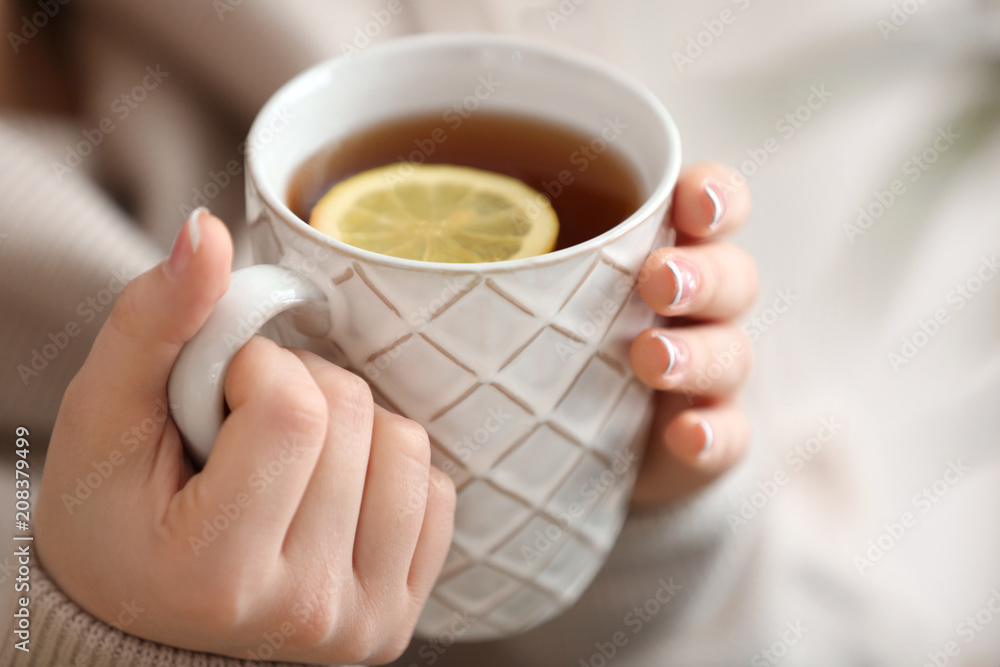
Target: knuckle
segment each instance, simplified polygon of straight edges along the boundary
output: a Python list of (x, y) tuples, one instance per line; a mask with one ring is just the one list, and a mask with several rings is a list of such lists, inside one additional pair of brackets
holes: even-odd
[(351, 622), (344, 629), (350, 636), (351, 664), (382, 664), (390, 662), (399, 657), (407, 648), (422, 608), (414, 603), (405, 580), (391, 582), (387, 579), (355, 577), (356, 603)]
[(237, 350), (231, 361), (226, 377), (232, 377), (238, 375), (244, 375), (249, 373), (263, 350), (263, 348), (253, 344), (244, 344), (241, 348)]
[(376, 612), (361, 620), (361, 627), (357, 629), (357, 636), (361, 639), (364, 658), (358, 661), (367, 664), (383, 664), (392, 662), (401, 656), (409, 644), (421, 609), (414, 605), (404, 586), (397, 595), (386, 595)]
[(457, 493), (455, 485), (451, 477), (439, 469), (432, 466), (430, 469), (429, 490), (428, 492), (429, 496), (433, 496), (434, 502), (428, 504), (440, 509), (438, 509), (442, 514), (449, 515), (453, 515), (457, 504)]
[(414, 421), (392, 413), (387, 412), (382, 414), (386, 427), (386, 432), (397, 456), (411, 460), (418, 468), (425, 477), (430, 466), (430, 447), (428, 435), (422, 426)]
[(374, 404), (371, 388), (363, 378), (349, 371), (332, 365), (326, 371), (331, 381), (333, 392), (330, 398), (349, 405), (358, 409), (370, 410)]
[(268, 339), (258, 336), (254, 336), (236, 352), (231, 362), (225, 377), (227, 388), (235, 386), (236, 387), (253, 386), (255, 378), (262, 373), (269, 361), (269, 357), (275, 350), (276, 344)]
[(197, 581), (198, 585), (175, 588), (162, 594), (161, 599), (172, 601), (176, 616), (189, 618), (200, 626), (223, 628), (242, 627), (255, 606), (255, 596), (251, 593), (255, 587), (247, 584), (246, 578), (239, 567), (234, 568), (227, 565), (224, 572), (217, 568), (204, 568), (199, 572), (189, 572), (189, 581)]
[(301, 646), (310, 647), (325, 643), (336, 630), (340, 622), (343, 597), (339, 588), (333, 580), (324, 576), (320, 581), (312, 580), (302, 583), (289, 612), (298, 629), (296, 642)]
[(198, 604), (193, 600), (185, 606), (189, 613), (193, 613), (199, 623), (216, 625), (220, 627), (239, 627), (244, 621), (244, 612), (237, 596), (222, 594), (217, 590), (210, 589), (210, 594), (204, 595), (202, 603)]
[(325, 434), (327, 421), (327, 406), (322, 394), (313, 382), (293, 381), (289, 380), (274, 387), (268, 400), (264, 401), (266, 413), (278, 430), (293, 437), (298, 436), (308, 440), (319, 439)]
[(409, 645), (414, 627), (416, 623), (416, 617), (407, 623), (403, 624), (396, 623), (390, 630), (388, 634), (374, 653), (373, 653), (371, 662), (375, 664), (381, 664), (393, 662), (400, 657)]
[(349, 639), (345, 642), (346, 658), (350, 664), (378, 664), (378, 652), (384, 640), (384, 633), (390, 631), (391, 624), (379, 621), (384, 617), (372, 609), (370, 605), (365, 604), (358, 612), (355, 622), (349, 627)]

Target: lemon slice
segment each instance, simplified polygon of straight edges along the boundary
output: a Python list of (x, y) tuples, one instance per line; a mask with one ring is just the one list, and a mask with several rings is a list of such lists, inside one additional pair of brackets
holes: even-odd
[(400, 258), (436, 262), (471, 263), (490, 262), (531, 257), (553, 251), (560, 226), (555, 212), (546, 197), (517, 179), (492, 172), (460, 166), (397, 163), (362, 172), (333, 186), (314, 207), (309, 221), (313, 227), (334, 238), (363, 249)]

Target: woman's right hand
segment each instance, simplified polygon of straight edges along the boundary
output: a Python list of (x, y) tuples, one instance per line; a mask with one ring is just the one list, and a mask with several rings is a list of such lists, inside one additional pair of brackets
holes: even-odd
[(135, 635), (178, 647), (244, 658), (344, 664), (387, 662), (402, 653), (446, 556), (451, 537), (456, 492), (448, 476), (430, 466), (429, 438), (419, 425), (375, 406), (368, 386), (360, 378), (306, 351), (285, 349), (257, 336), (236, 355), (224, 383), (230, 410), (203, 471), (195, 472), (166, 409), (167, 378), (182, 345), (197, 332), (228, 285), (232, 245), (224, 224), (209, 214), (194, 214), (182, 230), (168, 259), (131, 282), (123, 291), (81, 369), (64, 396), (48, 452), (36, 515), (36, 538), (40, 557), (51, 578), (78, 604), (102, 620)]

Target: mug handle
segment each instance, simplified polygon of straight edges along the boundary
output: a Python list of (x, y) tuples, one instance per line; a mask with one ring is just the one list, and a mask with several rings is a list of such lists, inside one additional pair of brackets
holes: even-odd
[(224, 415), (224, 380), (230, 364), (238, 351), (273, 317), (295, 307), (312, 307), (328, 313), (328, 298), (318, 286), (287, 268), (275, 265), (256, 265), (232, 272), (228, 288), (201, 329), (183, 347), (172, 369), (168, 383), (168, 401), (171, 414), (192, 457), (198, 464), (203, 464), (207, 458), (221, 427)]

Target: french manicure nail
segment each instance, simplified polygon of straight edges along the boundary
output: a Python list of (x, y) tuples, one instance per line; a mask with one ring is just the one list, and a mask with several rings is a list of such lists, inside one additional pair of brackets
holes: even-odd
[(202, 215), (208, 213), (208, 209), (204, 207), (198, 207), (191, 212), (174, 241), (166, 267), (168, 275), (172, 278), (180, 274), (197, 251), (201, 241), (200, 219)]
[(714, 230), (720, 223), (725, 213), (726, 207), (726, 196), (724, 191), (721, 186), (714, 181), (708, 181), (705, 186), (705, 191), (713, 205), (713, 217), (709, 225), (709, 230)]
[(677, 345), (668, 337), (664, 335), (658, 334), (654, 336), (662, 345), (667, 353), (668, 359), (667, 365), (662, 374), (663, 377), (669, 377), (677, 368), (677, 364), (679, 355)]
[(698, 270), (692, 263), (685, 259), (679, 258), (672, 258), (665, 261), (665, 266), (672, 275), (675, 287), (675, 291), (672, 301), (667, 305), (670, 309), (688, 303), (695, 293), (700, 282)]
[(201, 240), (200, 219), (202, 215), (210, 213), (207, 207), (201, 206), (193, 210), (186, 223), (189, 229), (189, 236), (193, 253), (197, 253)]
[(714, 433), (710, 424), (703, 419), (699, 421), (699, 426), (703, 432), (704, 438), (703, 443), (698, 455), (699, 459), (707, 458), (707, 456), (714, 444)]

